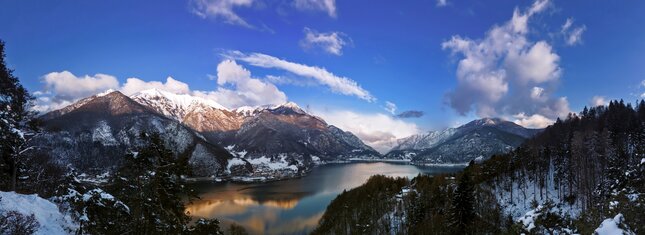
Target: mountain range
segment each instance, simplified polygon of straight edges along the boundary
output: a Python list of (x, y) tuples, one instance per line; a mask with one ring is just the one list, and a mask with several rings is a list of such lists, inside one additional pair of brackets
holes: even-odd
[(86, 98), (64, 108), (41, 115), (48, 132), (38, 140), (57, 156), (61, 164), (69, 164), (82, 170), (97, 173), (108, 171), (119, 164), (125, 154), (143, 144), (137, 137), (142, 132), (158, 132), (167, 146), (178, 156), (187, 159), (195, 177), (216, 176), (254, 176), (261, 179), (296, 176), (304, 173), (317, 164), (332, 161), (342, 161), (358, 157), (377, 158), (381, 155), (352, 134), (327, 123), (320, 118), (309, 114), (292, 102), (279, 105), (240, 108), (231, 110), (213, 101), (189, 95), (183, 95), (152, 89), (128, 96), (116, 91), (109, 91)]
[(329, 124), (319, 117), (309, 114), (292, 101), (283, 104), (229, 109), (211, 100), (184, 94), (177, 94), (156, 89), (149, 89), (127, 96), (117, 91), (108, 91), (82, 99), (68, 106), (41, 116), (48, 131), (38, 141), (47, 146), (48, 151), (56, 154), (61, 164), (69, 164), (82, 170), (99, 174), (111, 170), (121, 162), (124, 155), (145, 144), (138, 138), (142, 132), (159, 133), (169, 148), (178, 156), (186, 159), (195, 177), (220, 176), (238, 177), (243, 176), (262, 180), (302, 175), (318, 164), (355, 159), (381, 159), (410, 161), (415, 164), (462, 164), (480, 158), (487, 158), (494, 154), (505, 153), (516, 147), (539, 131), (522, 127), (514, 123), (495, 118), (486, 118), (473, 121), (460, 127), (424, 133), (397, 140), (392, 150), (383, 156), (351, 133)]
[(509, 121), (506, 121), (499, 118), (484, 118), (472, 121), (456, 128), (449, 128), (439, 131), (431, 131), (423, 134), (415, 135), (398, 140), (396, 145), (384, 157), (388, 159), (408, 160), (418, 164), (464, 164), (474, 160), (483, 160), (495, 154), (505, 153), (513, 149), (521, 144), (527, 139), (538, 133), (541, 129), (528, 129)]

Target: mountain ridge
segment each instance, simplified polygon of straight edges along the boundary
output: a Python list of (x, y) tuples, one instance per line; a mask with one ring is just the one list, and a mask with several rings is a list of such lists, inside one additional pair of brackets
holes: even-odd
[(504, 120), (500, 118), (482, 118), (474, 120), (456, 128), (447, 128), (441, 131), (432, 131), (422, 134), (415, 135), (401, 139), (385, 156), (386, 159), (395, 159), (408, 160), (418, 164), (465, 164), (472, 160), (478, 160), (487, 158), (494, 154), (505, 153), (520, 145), (524, 141), (542, 130), (538, 129), (528, 129), (509, 121)]
[[(254, 108), (252, 112), (241, 112), (244, 110), (231, 110), (215, 103), (209, 103), (198, 97), (182, 95), (156, 90), (147, 90), (128, 97), (118, 91), (108, 92), (88, 97), (68, 106), (41, 116), (47, 127), (53, 134), (41, 140), (59, 152), (63, 159), (85, 169), (96, 169), (103, 165), (110, 166), (119, 162), (119, 157), (111, 164), (108, 156), (124, 156), (128, 149), (137, 146), (136, 139), (140, 131), (159, 132), (176, 154), (186, 156), (196, 176), (241, 175), (260, 176), (270, 180), (277, 175), (284, 177), (291, 177), (303, 174), (316, 165), (329, 161), (345, 161), (351, 158), (362, 157), (379, 158), (379, 154), (350, 132), (344, 131), (326, 123), (323, 119), (309, 114), (293, 102), (277, 105), (267, 105)], [(270, 164), (273, 161), (285, 163), (285, 169), (275, 169), (262, 165), (255, 165), (251, 163)], [(89, 156), (102, 155), (91, 161), (78, 156)], [(93, 154), (90, 147), (83, 146), (96, 146)]]

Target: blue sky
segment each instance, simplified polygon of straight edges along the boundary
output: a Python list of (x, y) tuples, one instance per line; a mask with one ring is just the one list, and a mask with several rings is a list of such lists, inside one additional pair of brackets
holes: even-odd
[[(181, 91), (215, 99), (228, 106), (256, 105), (263, 101), (293, 101), (338, 125), (357, 133), (363, 139), (383, 140), (452, 125), (485, 116), (500, 116), (527, 126), (542, 126), (569, 111), (577, 111), (594, 101), (598, 103), (614, 98), (636, 100), (644, 90), (641, 84), (645, 77), (645, 17), (645, 2), (639, 1), (511, 1), (412, 0), (408, 1), (332, 0), (275, 0), (103, 1), (0, 1), (0, 38), (6, 42), (8, 64), (29, 90), (38, 93), (42, 107), (55, 108), (106, 88), (123, 89), (130, 77), (145, 82), (158, 81), (164, 83), (169, 76), (190, 87)], [(411, 111), (422, 111), (425, 115), (415, 118), (400, 118), (393, 115)], [(240, 95), (247, 92), (262, 94), (255, 98), (227, 99), (226, 94)], [(218, 81), (218, 65), (221, 70), (233, 71), (227, 81)], [(308, 76), (304, 70), (317, 68), (329, 73)], [(254, 55), (269, 56), (269, 61), (251, 61)], [(496, 30), (511, 38), (501, 39), (489, 33)], [(142, 83), (131, 87), (133, 92), (151, 84)], [(511, 24), (521, 21), (522, 17), (529, 19), (519, 28)], [(387, 111), (387, 101), (396, 105), (396, 111)], [(223, 60), (233, 60), (232, 64), (222, 65)], [(233, 73), (241, 69), (251, 75)], [(302, 65), (295, 69), (283, 64)], [(479, 68), (472, 61), (485, 64)]]

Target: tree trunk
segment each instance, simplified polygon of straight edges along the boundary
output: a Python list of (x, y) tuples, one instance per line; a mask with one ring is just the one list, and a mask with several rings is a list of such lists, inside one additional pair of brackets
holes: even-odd
[(17, 179), (17, 164), (14, 157), (14, 160), (12, 164), (12, 168), (11, 185), (11, 191), (16, 191)]

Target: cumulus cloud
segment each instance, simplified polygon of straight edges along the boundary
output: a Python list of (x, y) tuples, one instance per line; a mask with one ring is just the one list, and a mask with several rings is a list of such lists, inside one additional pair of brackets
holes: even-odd
[(532, 41), (526, 36), (530, 31), (529, 22), (531, 17), (546, 10), (551, 3), (547, 0), (537, 0), (526, 10), (515, 9), (511, 19), (503, 24), (494, 26), (480, 39), (472, 39), (459, 36), (454, 36), (449, 40), (442, 43), (442, 48), (458, 58), (456, 77), (458, 86), (446, 94), (447, 103), (460, 114), (465, 115), (472, 111), (477, 115), (481, 117), (499, 116), (504, 117), (514, 117), (521, 123), (532, 126), (543, 126), (543, 123), (568, 114), (569, 109), (566, 97), (555, 98), (551, 97), (563, 72), (559, 65), (560, 58), (549, 43), (545, 41)]
[(436, 2), (437, 7), (441, 7), (449, 5), (448, 4), (448, 0), (437, 0), (437, 4)]
[(230, 51), (223, 54), (224, 57), (245, 62), (253, 66), (265, 68), (271, 68), (280, 69), (302, 77), (313, 79), (319, 84), (328, 87), (331, 91), (339, 94), (355, 96), (369, 102), (373, 102), (377, 99), (371, 95), (368, 91), (364, 89), (356, 82), (346, 77), (338, 76), (328, 71), (324, 68), (296, 63), (277, 58), (269, 55), (258, 53), (253, 53), (247, 54), (237, 51)]
[(176, 80), (171, 77), (167, 77), (165, 83), (157, 81), (151, 81), (147, 82), (142, 80), (138, 78), (128, 78), (125, 83), (120, 89), (121, 92), (126, 95), (132, 95), (144, 90), (153, 89), (153, 88), (170, 92), (178, 94), (190, 94), (190, 90), (189, 85), (183, 82)]
[(243, 26), (249, 28), (256, 28), (250, 24), (236, 13), (234, 12), (234, 8), (239, 7), (249, 7), (253, 4), (253, 0), (193, 0), (191, 5), (192, 9), (192, 12), (201, 17), (204, 18), (210, 17), (219, 20), (223, 20), (223, 22), (234, 25), (238, 25)]
[(305, 27), (304, 30), (305, 38), (300, 41), (300, 45), (303, 49), (307, 50), (314, 49), (320, 49), (327, 53), (338, 56), (342, 55), (342, 50), (344, 46), (352, 41), (344, 33), (340, 32), (336, 32), (320, 33), (314, 30)]
[(321, 117), (330, 124), (338, 127), (343, 130), (352, 132), (364, 142), (383, 154), (391, 149), (391, 144), (397, 139), (420, 133), (419, 128), (413, 123), (409, 123), (399, 119), (394, 118), (390, 115), (382, 113), (362, 113), (346, 110), (338, 110), (334, 111), (324, 110), (317, 110), (311, 110), (313, 114)]
[[(217, 66), (217, 84), (221, 86), (214, 91), (197, 91), (193, 92), (194, 95), (214, 100), (219, 103), (227, 107), (233, 108), (243, 106), (254, 106), (268, 104), (279, 104), (284, 103), (288, 100), (286, 94), (278, 89), (274, 84), (252, 77), (250, 72), (232, 60), (224, 60)], [(233, 88), (226, 88), (225, 85), (229, 85)]]
[(192, 90), (188, 84), (168, 76), (165, 82), (157, 81), (145, 81), (138, 78), (129, 78), (121, 86), (114, 76), (102, 74), (92, 76), (86, 75), (82, 77), (78, 77), (67, 71), (50, 73), (43, 76), (44, 90), (33, 93), (37, 97), (35, 111), (45, 112), (61, 108), (71, 104), (82, 98), (88, 97), (110, 89), (118, 90), (129, 96), (148, 89), (157, 89), (179, 94), (187, 94), (213, 100), (228, 108), (236, 108), (242, 106), (253, 106), (271, 104), (281, 104), (287, 102), (287, 96), (272, 83), (268, 81), (252, 77), (251, 73), (233, 60), (223, 60), (217, 67), (216, 85), (214, 90)]
[(609, 103), (609, 101), (607, 101), (606, 97), (602, 96), (593, 96), (589, 103), (591, 107), (601, 106), (608, 105)]
[(586, 30), (586, 26), (584, 25), (576, 27), (573, 27), (574, 22), (573, 18), (568, 18), (562, 26), (561, 30), (561, 34), (564, 36), (565, 42), (567, 45), (571, 46), (579, 44), (582, 42), (582, 35)]
[(397, 115), (396, 116), (396, 117), (401, 118), (419, 118), (423, 116), (424, 114), (424, 112), (423, 111), (411, 110), (407, 110), (409, 111), (405, 111)]
[(387, 101), (386, 100), (384, 109), (388, 112), (392, 114), (395, 114), (397, 108), (396, 104), (393, 103), (389, 101)]
[(323, 11), (327, 13), (330, 17), (334, 18), (337, 16), (336, 9), (336, 4), (335, 0), (295, 0), (293, 3), (296, 8), (302, 10), (308, 10)]
[(103, 74), (96, 74), (92, 76), (88, 75), (78, 77), (67, 70), (60, 72), (54, 72), (46, 74), (42, 78), (45, 85), (45, 90), (56, 93), (58, 97), (66, 99), (91, 95), (105, 90), (118, 88), (119, 84), (118, 80), (114, 76)]
[(552, 124), (555, 120), (551, 119), (550, 119), (539, 114), (534, 114), (530, 116), (526, 116), (524, 113), (520, 113), (514, 116), (515, 120), (514, 123), (529, 128), (544, 128)]
[(64, 107), (72, 103), (80, 98), (85, 97), (110, 89), (118, 89), (119, 83), (117, 79), (113, 76), (105, 74), (101, 74), (77, 76), (68, 71), (63, 71), (61, 72), (52, 72), (43, 76), (41, 81), (44, 85), (43, 90), (34, 93), (37, 97), (35, 110), (43, 112)]

